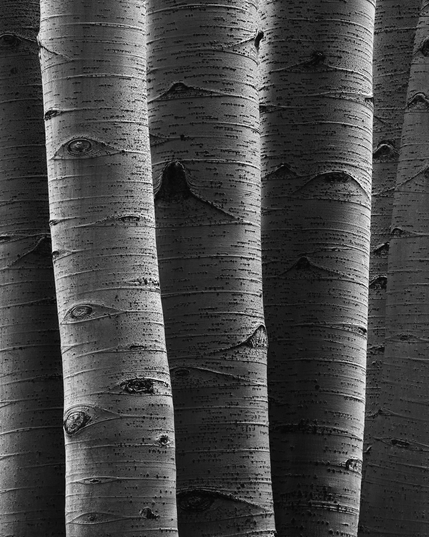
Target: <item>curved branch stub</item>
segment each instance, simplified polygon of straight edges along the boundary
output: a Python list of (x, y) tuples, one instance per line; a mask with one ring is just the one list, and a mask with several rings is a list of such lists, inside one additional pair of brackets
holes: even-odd
[(267, 331), (263, 325), (260, 325), (255, 331), (246, 341), (246, 346), (253, 348), (266, 348), (268, 345)]
[(161, 185), (155, 196), (155, 200), (163, 199), (169, 201), (176, 201), (189, 198), (192, 194), (188, 184), (186, 170), (183, 164), (179, 161), (175, 161), (170, 163), (165, 167), (162, 176)]
[(390, 140), (381, 140), (378, 145), (376, 149), (373, 154), (373, 158), (376, 160), (390, 160), (395, 157), (397, 153), (394, 142)]

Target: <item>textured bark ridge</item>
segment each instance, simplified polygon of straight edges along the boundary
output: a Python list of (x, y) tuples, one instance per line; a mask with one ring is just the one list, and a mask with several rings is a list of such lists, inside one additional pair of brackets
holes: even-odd
[(261, 74), (262, 222), (264, 296), (269, 347), (268, 368), (270, 403), (270, 431), (273, 484), (277, 531), (280, 537), (331, 536), (355, 537), (357, 533), (362, 461), (365, 385), (372, 141), (372, 42), (374, 2), (366, 0), (335, 2), (325, 0), (299, 1), (268, 0), (261, 5), (261, 29), (265, 35), (260, 44)]
[[(429, 223), (428, 214), (429, 195), (428, 182), (428, 159), (429, 143), (428, 128), (429, 112), (426, 104), (428, 97), (429, 60), (426, 45), (429, 32), (429, 7), (426, 1), (422, 1), (414, 43), (400, 146), (389, 242), (387, 292), (385, 319), (385, 348), (376, 406), (374, 405), (368, 419), (371, 435), (368, 439), (366, 462), (366, 483), (362, 505), (361, 534), (373, 536), (396, 535), (411, 537), (427, 535), (429, 512), (427, 497), (428, 482), (427, 471), (427, 455), (429, 447), (428, 406), (428, 384), (429, 380), (428, 355), (429, 350), (427, 334), (429, 315), (428, 272), (427, 268)], [(407, 22), (407, 28), (415, 27)], [(401, 80), (405, 80), (406, 72)]]
[(363, 474), (360, 522), (360, 533), (365, 534), (370, 526), (373, 532), (372, 519), (380, 509), (378, 503), (370, 493), (377, 479), (376, 470), (372, 464), (372, 447), (374, 443), (374, 417), (381, 407), (380, 390), (384, 375), (385, 354), (386, 292), (388, 285), (387, 271), (390, 240), (393, 198), (399, 155), (401, 134), (415, 31), (421, 0), (412, 0), (402, 3), (385, 0), (377, 0), (376, 5), (374, 46), (374, 96), (375, 100), (373, 134), (373, 173), (372, 198), (370, 275), (368, 332), (366, 410)]
[(2, 5), (0, 24), (0, 82), (2, 101), (0, 109), (0, 319), (0, 426), (1, 444), (0, 467), (0, 536), (36, 536), (59, 537), (64, 536), (64, 445), (61, 424), (63, 396), (62, 392), (61, 359), (49, 230), (48, 197), (42, 93), (36, 36), (38, 31), (39, 3), (20, 0), (6, 0)]
[(83, 0), (42, 0), (41, 29), (39, 37), (43, 81), (49, 179), (50, 213), (63, 362), (65, 400), (63, 425), (66, 442), (66, 524), (68, 537), (177, 535), (173, 414), (170, 380), (166, 355), (154, 229), (155, 225), (146, 100), (145, 3), (125, 0), (90, 2)]
[(177, 442), (179, 531), (188, 537), (231, 536), (273, 536), (274, 525), (270, 475), (266, 378), (267, 341), (262, 304), (260, 225), (260, 174), (258, 98), (256, 77), (258, 36), (256, 1), (189, 2), (185, 0), (160, 2), (152, 0), (148, 2), (149, 104), (161, 286), (166, 323), (167, 346), (172, 378)]

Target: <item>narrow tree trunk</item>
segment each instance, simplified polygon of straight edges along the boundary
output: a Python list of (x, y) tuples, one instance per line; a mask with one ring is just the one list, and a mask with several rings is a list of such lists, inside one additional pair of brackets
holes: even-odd
[(166, 357), (155, 242), (154, 215), (146, 105), (145, 6), (143, 1), (117, 0), (90, 2), (83, 0), (42, 0), (40, 41), (47, 141), (51, 228), (63, 360), (65, 401), (64, 424), (66, 443), (66, 519), (68, 536), (108, 536), (177, 535), (176, 522), (173, 412), (168, 366)]
[(380, 388), (384, 375), (385, 353), (385, 316), (388, 258), (394, 187), (395, 187), (402, 128), (413, 45), (421, 0), (409, 0), (405, 3), (394, 0), (378, 0), (376, 4), (374, 51), (374, 139), (372, 191), (371, 241), (368, 332), (366, 407), (366, 412), (360, 528), (362, 534), (370, 533), (371, 521), (378, 509), (370, 497), (377, 470), (373, 467), (371, 454), (374, 441), (374, 423), (377, 419), (380, 408)]
[(149, 5), (149, 107), (156, 200), (157, 230), (163, 303), (166, 320), (167, 347), (172, 377), (177, 439), (179, 532), (185, 537), (222, 536), (269, 536), (274, 534), (269, 455), (266, 377), (266, 338), (262, 302), (260, 230), (260, 179), (258, 98), (256, 78), (257, 70), (257, 3), (253, 1), (192, 2), (188, 0), (151, 1)]
[(369, 462), (371, 480), (366, 494), (367, 510), (363, 531), (372, 536), (399, 535), (403, 537), (427, 536), (429, 515), (428, 500), (427, 452), (429, 443), (428, 404), (428, 385), (429, 381), (428, 352), (429, 297), (427, 259), (429, 255), (429, 221), (428, 216), (429, 194), (428, 184), (429, 170), (428, 156), (429, 146), (429, 96), (427, 88), (429, 73), (429, 3), (423, 0), (415, 40), (404, 119), (392, 217), (388, 267), (386, 316), (386, 346), (378, 409), (372, 426), (373, 442), (371, 446)]
[(39, 23), (39, 3), (20, 0), (6, 0), (2, 5), (0, 24), (0, 184), (1, 193), (0, 214), (0, 425), (1, 444), (0, 465), (0, 536), (5, 537), (63, 536), (64, 532), (64, 446), (61, 423), (63, 398), (62, 391), (61, 360), (50, 241), (42, 94), (36, 37)]
[(267, 0), (262, 7), (262, 26), (265, 36), (261, 44), (261, 129), (263, 189), (262, 214), (264, 285), (269, 351), (270, 432), (276, 524), (279, 537), (340, 535), (350, 537), (357, 534), (360, 493), (364, 415), (371, 177), (372, 109), (372, 49), (374, 1), (362, 0), (335, 2), (326, 0), (294, 1)]

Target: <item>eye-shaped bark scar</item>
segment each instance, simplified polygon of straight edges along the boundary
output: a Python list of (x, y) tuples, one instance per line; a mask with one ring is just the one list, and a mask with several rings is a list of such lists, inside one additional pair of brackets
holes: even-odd
[(64, 142), (55, 152), (52, 158), (58, 160), (85, 159), (112, 155), (121, 153), (123, 151), (119, 148), (116, 148), (100, 140), (83, 136), (81, 137), (76, 137)]

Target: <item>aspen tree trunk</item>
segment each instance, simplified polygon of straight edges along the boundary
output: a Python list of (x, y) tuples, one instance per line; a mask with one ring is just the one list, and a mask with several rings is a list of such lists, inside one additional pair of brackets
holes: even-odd
[(167, 347), (172, 377), (177, 443), (179, 533), (185, 537), (274, 535), (269, 455), (266, 362), (267, 342), (262, 303), (260, 227), (260, 170), (257, 76), (257, 3), (253, 1), (192, 2), (188, 0), (150, 0), (148, 4), (149, 110), (156, 203), (157, 231), (162, 295), (166, 324)]
[(41, 0), (40, 42), (46, 126), (51, 226), (63, 363), (65, 400), (64, 425), (66, 444), (66, 514), (67, 536), (109, 536), (176, 535), (175, 478), (173, 412), (168, 366), (166, 357), (155, 239), (153, 198), (146, 101), (145, 2), (126, 0), (91, 2), (84, 0)]
[(357, 535), (361, 474), (364, 414), (369, 249), (372, 122), (372, 50), (374, 2), (366, 0), (335, 2), (325, 0), (293, 1), (268, 0), (262, 5), (261, 84), (262, 215), (264, 290), (269, 347), (268, 370), (270, 401), (270, 432), (273, 484), (277, 531), (280, 537), (341, 535), (349, 537)]
[(428, 535), (428, 522), (429, 518), (428, 493), (429, 488), (427, 454), (429, 447), (428, 398), (429, 369), (427, 360), (429, 349), (428, 341), (429, 299), (427, 259), (429, 255), (428, 183), (429, 171), (429, 97), (427, 87), (429, 72), (429, 3), (423, 0), (416, 33), (409, 81), (392, 215), (388, 268), (386, 314), (386, 345), (378, 408), (372, 427), (372, 441), (367, 472), (370, 476), (365, 499), (366, 505), (363, 533), (373, 536), (397, 535), (413, 537)]
[(1, 441), (0, 466), (0, 536), (5, 537), (64, 536), (64, 446), (61, 422), (63, 398), (62, 389), (61, 360), (50, 241), (42, 94), (36, 37), (39, 23), (39, 3), (20, 0), (6, 0), (2, 5), (0, 24), (0, 299), (0, 434)]
[(378, 0), (376, 6), (374, 40), (374, 106), (372, 198), (369, 303), (367, 366), (366, 413), (361, 508), (360, 513), (360, 533), (365, 534), (367, 525), (371, 526), (371, 520), (375, 506), (369, 501), (369, 493), (376, 478), (371, 462), (371, 452), (374, 439), (373, 427), (380, 409), (380, 387), (384, 374), (385, 352), (385, 314), (388, 258), (394, 187), (395, 187), (402, 128), (413, 45), (421, 0), (410, 0), (406, 2), (398, 2), (394, 0)]

